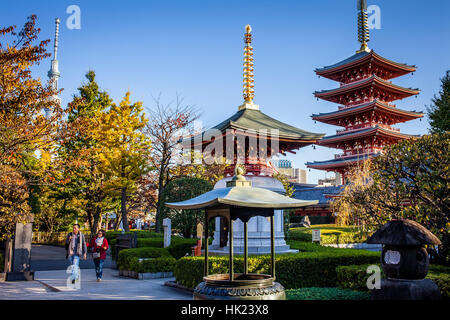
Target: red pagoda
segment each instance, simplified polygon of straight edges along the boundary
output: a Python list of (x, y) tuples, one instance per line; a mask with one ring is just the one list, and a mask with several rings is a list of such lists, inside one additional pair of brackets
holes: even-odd
[(405, 88), (394, 84), (389, 80), (415, 71), (417, 67), (391, 61), (379, 55), (368, 48), (369, 34), (367, 7), (365, 0), (358, 0), (358, 39), (362, 47), (352, 56), (336, 64), (315, 70), (317, 75), (339, 82), (340, 86), (335, 89), (314, 92), (315, 97), (341, 105), (336, 112), (313, 114), (312, 119), (325, 123), (339, 126), (344, 128), (337, 130), (335, 135), (325, 137), (318, 142), (319, 145), (343, 150), (343, 154), (335, 154), (335, 158), (327, 161), (316, 161), (306, 163), (307, 167), (316, 169), (336, 172), (341, 174), (343, 184), (348, 168), (358, 162), (379, 154), (384, 146), (393, 144), (405, 139), (413, 138), (414, 136), (402, 133), (391, 125), (423, 117), (422, 112), (408, 111), (397, 108), (393, 101), (419, 94), (419, 89)]

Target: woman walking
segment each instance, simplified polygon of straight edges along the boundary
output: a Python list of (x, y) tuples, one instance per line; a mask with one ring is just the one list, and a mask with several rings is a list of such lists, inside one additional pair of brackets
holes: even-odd
[(92, 253), (96, 271), (97, 282), (100, 282), (102, 278), (103, 266), (104, 262), (106, 258), (106, 252), (109, 247), (108, 242), (105, 236), (105, 230), (98, 230), (97, 236), (93, 237), (93, 238), (89, 244), (89, 247), (92, 248)]

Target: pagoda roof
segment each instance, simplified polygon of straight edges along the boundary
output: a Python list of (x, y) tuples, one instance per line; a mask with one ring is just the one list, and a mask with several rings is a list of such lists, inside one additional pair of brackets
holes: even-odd
[(315, 120), (327, 123), (332, 123), (336, 120), (363, 113), (369, 111), (382, 111), (387, 113), (396, 115), (400, 117), (407, 118), (404, 120), (410, 120), (423, 117), (423, 113), (421, 112), (403, 110), (382, 102), (377, 99), (373, 100), (373, 101), (356, 106), (327, 113), (312, 114), (312, 119)]
[(389, 77), (392, 78), (406, 74), (412, 72), (416, 71), (416, 66), (412, 65), (408, 65), (403, 63), (399, 63), (385, 58), (371, 50), (370, 52), (363, 51), (355, 54), (350, 57), (332, 65), (321, 68), (315, 69), (316, 74), (335, 80), (337, 80), (331, 75), (345, 71), (348, 69), (374, 61), (385, 66), (387, 68), (391, 69), (395, 71), (395, 76)]
[(337, 88), (327, 90), (317, 91), (313, 93), (318, 98), (319, 98), (333, 102), (335, 102), (333, 98), (339, 95), (344, 94), (370, 86), (377, 86), (381, 87), (384, 91), (390, 91), (399, 94), (401, 98), (419, 94), (419, 89), (407, 88), (396, 85), (379, 77), (375, 75), (370, 76), (370, 77), (347, 84)]
[(364, 128), (360, 130), (353, 131), (346, 133), (338, 134), (322, 138), (318, 143), (320, 145), (329, 145), (338, 142), (340, 142), (368, 136), (379, 135), (401, 139), (408, 139), (413, 138), (418, 136), (401, 133), (397, 131), (392, 130), (381, 127), (379, 125), (373, 126), (375, 127)]
[(296, 142), (301, 142), (311, 144), (326, 135), (323, 133), (314, 133), (303, 130), (287, 124), (273, 118), (265, 114), (259, 110), (251, 109), (242, 109), (227, 119), (210, 129), (216, 129), (224, 133), (225, 133), (227, 129), (246, 130), (254, 130), (256, 133), (263, 129), (267, 130), (267, 135), (270, 136), (272, 130), (278, 130), (280, 139)]
[(367, 154), (362, 154), (349, 157), (333, 159), (330, 160), (320, 161), (307, 162), (306, 165), (309, 168), (324, 170), (331, 170), (339, 168), (344, 168), (354, 164), (355, 163), (366, 160), (375, 156), (380, 153), (365, 153)]

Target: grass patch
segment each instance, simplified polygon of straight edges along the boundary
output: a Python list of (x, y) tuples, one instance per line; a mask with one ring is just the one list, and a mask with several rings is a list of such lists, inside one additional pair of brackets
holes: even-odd
[(321, 244), (328, 244), (359, 243), (367, 241), (367, 235), (362, 236), (357, 227), (353, 226), (338, 226), (334, 224), (324, 224), (322, 225), (315, 225), (310, 228), (306, 228), (302, 227), (298, 228), (292, 228), (287, 231), (287, 239), (291, 240), (309, 242), (311, 242), (312, 238), (312, 229), (321, 229)]
[(365, 292), (353, 291), (354, 290), (335, 288), (327, 288), (309, 287), (311, 288), (290, 289), (286, 290), (286, 299), (289, 300), (369, 300), (370, 294)]

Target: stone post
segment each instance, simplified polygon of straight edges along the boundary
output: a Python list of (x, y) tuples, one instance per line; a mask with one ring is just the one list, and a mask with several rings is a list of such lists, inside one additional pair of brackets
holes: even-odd
[(171, 220), (170, 218), (167, 218), (163, 219), (164, 237), (164, 248), (170, 246), (171, 240)]

